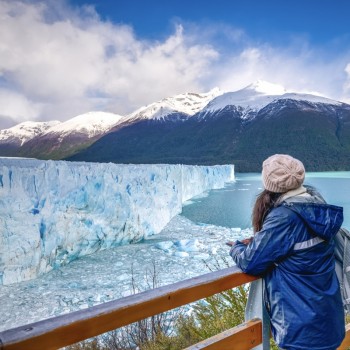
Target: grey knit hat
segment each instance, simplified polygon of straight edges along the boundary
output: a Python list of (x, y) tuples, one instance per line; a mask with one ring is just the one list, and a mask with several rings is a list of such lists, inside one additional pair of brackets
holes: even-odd
[(304, 166), (302, 162), (288, 155), (280, 154), (276, 154), (264, 160), (262, 167), (262, 179), (264, 187), (266, 190), (277, 193), (283, 193), (300, 187), (303, 183), (305, 176), (305, 170)]

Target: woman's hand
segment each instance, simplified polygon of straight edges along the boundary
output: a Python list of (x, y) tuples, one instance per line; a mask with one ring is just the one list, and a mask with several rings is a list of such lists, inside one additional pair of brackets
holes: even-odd
[[(251, 238), (247, 238), (240, 241), (242, 243), (245, 245), (247, 245), (252, 241), (253, 237), (249, 237)], [(226, 242), (226, 246), (227, 245), (231, 247), (235, 245), (235, 242), (231, 241), (227, 241), (229, 242)]]
[(247, 245), (252, 241), (253, 237), (249, 237), (251, 238), (248, 238), (241, 240), (242, 243), (246, 245)]

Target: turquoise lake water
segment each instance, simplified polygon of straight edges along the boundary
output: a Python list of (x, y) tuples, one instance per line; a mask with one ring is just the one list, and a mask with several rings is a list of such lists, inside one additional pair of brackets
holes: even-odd
[[(211, 224), (228, 227), (238, 227), (243, 229), (251, 227), (251, 211), (256, 196), (262, 189), (261, 174), (255, 173), (236, 174), (236, 181), (228, 184), (224, 189), (209, 191), (206, 196), (198, 197), (191, 199), (183, 208), (182, 215), (197, 223)], [(344, 207), (344, 221), (343, 226), (350, 229), (350, 172), (321, 172), (319, 173), (306, 173), (305, 184), (314, 186), (323, 196), (328, 203)]]

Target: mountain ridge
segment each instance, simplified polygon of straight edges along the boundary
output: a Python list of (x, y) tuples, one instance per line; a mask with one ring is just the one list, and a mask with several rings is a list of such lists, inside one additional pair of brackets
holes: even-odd
[[(46, 159), (63, 159), (85, 161), (132, 163), (174, 163), (197, 164), (219, 164), (230, 163), (237, 164), (239, 171), (260, 171), (261, 161), (272, 153), (288, 153), (303, 158), (312, 170), (350, 170), (350, 105), (342, 102), (315, 95), (288, 91), (281, 86), (262, 81), (258, 81), (237, 91), (231, 92), (223, 92), (216, 88), (204, 94), (189, 93), (172, 96), (142, 107), (126, 116), (117, 116), (116, 123), (112, 123), (102, 131), (96, 133), (91, 137), (84, 136), (84, 118), (74, 117), (69, 124), (74, 132), (67, 136), (64, 132), (63, 123), (53, 126), (51, 130), (60, 130), (56, 139), (45, 136), (51, 134), (46, 132), (27, 141), (15, 151), (16, 155)], [(0, 140), (0, 154), (3, 154)], [(93, 114), (89, 116), (94, 119)]]
[(226, 103), (218, 108), (210, 108), (219, 99), (226, 98), (224, 94), (216, 98), (200, 111), (191, 117), (176, 123), (176, 114), (171, 122), (160, 124), (157, 120), (141, 120), (109, 133), (84, 150), (67, 160), (94, 161), (124, 163), (178, 163), (207, 165), (222, 164), (235, 164), (237, 172), (260, 172), (262, 160), (275, 153), (287, 153), (295, 156), (303, 161), (309, 171), (350, 170), (350, 105), (337, 101), (314, 95), (287, 92), (280, 95), (270, 95), (254, 91), (254, 96), (263, 97), (264, 103), (257, 108), (246, 105)]

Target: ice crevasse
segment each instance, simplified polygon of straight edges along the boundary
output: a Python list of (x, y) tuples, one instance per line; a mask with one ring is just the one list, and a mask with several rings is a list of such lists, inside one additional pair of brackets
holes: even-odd
[(127, 165), (108, 163), (94, 163), (8, 158), (0, 158), (0, 286), (31, 279), (82, 256), (99, 250), (139, 241), (149, 236), (160, 232), (170, 219), (181, 212), (183, 202), (207, 190), (224, 187), (225, 183), (234, 180), (234, 165), (206, 166), (174, 165)]

